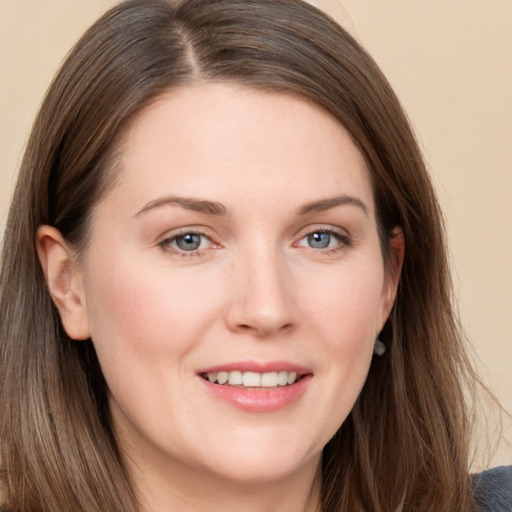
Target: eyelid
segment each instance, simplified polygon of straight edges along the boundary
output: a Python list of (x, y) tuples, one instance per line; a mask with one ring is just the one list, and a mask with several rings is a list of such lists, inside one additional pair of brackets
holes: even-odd
[(351, 245), (352, 241), (352, 238), (350, 234), (346, 229), (331, 225), (316, 224), (308, 226), (300, 230), (296, 237), (296, 241), (293, 245), (297, 247), (304, 247), (308, 249), (308, 247), (304, 245), (298, 245), (302, 240), (313, 233), (327, 233), (335, 237), (339, 243), (334, 246), (321, 249), (317, 249), (309, 247), (313, 252), (324, 254), (334, 253)]
[(336, 226), (329, 224), (313, 224), (307, 226), (303, 228), (297, 233), (296, 238), (301, 239), (310, 234), (317, 232), (322, 232), (331, 233), (344, 238), (351, 238), (351, 235), (347, 229)]
[(216, 234), (209, 228), (205, 226), (199, 225), (186, 225), (166, 230), (162, 235), (158, 236), (157, 241), (159, 243), (170, 239), (175, 238), (189, 234), (193, 234), (202, 235), (210, 239), (215, 238)]
[[(157, 245), (165, 252), (173, 253), (185, 257), (189, 257), (202, 255), (206, 251), (213, 248), (218, 248), (222, 246), (214, 240), (214, 233), (209, 229), (203, 226), (185, 226), (168, 231), (164, 235), (160, 237)], [(175, 240), (188, 234), (201, 236), (208, 240), (210, 243), (209, 247), (189, 251), (185, 251), (171, 245)]]

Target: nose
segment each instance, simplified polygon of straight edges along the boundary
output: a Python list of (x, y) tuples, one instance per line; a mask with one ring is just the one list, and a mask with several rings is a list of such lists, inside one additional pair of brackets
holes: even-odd
[(277, 254), (263, 254), (259, 253), (241, 258), (229, 279), (231, 283), (231, 294), (226, 315), (226, 322), (230, 330), (251, 335), (260, 338), (267, 338), (291, 330), (295, 323), (295, 310), (293, 296), (293, 281), (286, 269), (286, 265), (282, 262)]

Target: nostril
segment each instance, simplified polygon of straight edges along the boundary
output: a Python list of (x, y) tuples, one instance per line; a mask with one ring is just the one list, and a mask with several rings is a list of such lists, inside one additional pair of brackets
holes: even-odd
[(270, 337), (276, 335), (281, 335), (287, 333), (293, 329), (293, 323), (286, 323), (281, 325), (270, 323), (265, 324), (261, 322), (253, 325), (247, 324), (241, 324), (238, 328), (239, 332), (250, 334), (263, 338)]

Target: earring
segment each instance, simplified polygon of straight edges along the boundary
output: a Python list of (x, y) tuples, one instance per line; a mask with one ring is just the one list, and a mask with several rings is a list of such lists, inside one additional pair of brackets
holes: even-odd
[(375, 339), (373, 353), (378, 356), (382, 356), (385, 352), (386, 351), (386, 347), (384, 343), (378, 338)]

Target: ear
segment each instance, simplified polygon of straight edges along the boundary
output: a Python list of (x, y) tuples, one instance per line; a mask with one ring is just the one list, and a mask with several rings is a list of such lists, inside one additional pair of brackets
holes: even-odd
[(396, 296), (402, 268), (405, 251), (405, 242), (403, 232), (400, 227), (395, 227), (392, 232), (390, 242), (390, 258), (387, 266), (384, 283), (382, 297), (382, 316), (380, 329), (382, 329), (392, 309)]
[(90, 331), (85, 303), (82, 274), (77, 261), (60, 232), (55, 228), (45, 225), (38, 228), (36, 241), (38, 254), (46, 279), (48, 288), (53, 301), (58, 309), (63, 326), (70, 338), (80, 340), (90, 338)]

